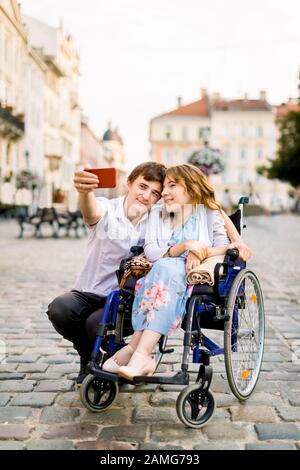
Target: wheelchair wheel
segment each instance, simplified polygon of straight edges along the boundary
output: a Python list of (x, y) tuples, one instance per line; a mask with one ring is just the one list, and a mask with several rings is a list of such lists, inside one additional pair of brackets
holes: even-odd
[(263, 356), (264, 340), (264, 313), (263, 296), (259, 282), (255, 274), (251, 270), (243, 269), (236, 277), (231, 287), (227, 304), (226, 310), (229, 320), (225, 322), (224, 329), (224, 347), (225, 365), (227, 377), (232, 393), (241, 401), (245, 401), (252, 393), (256, 385), (259, 375)]
[(108, 409), (112, 405), (118, 394), (118, 384), (115, 382), (96, 377), (90, 374), (86, 377), (81, 386), (80, 393), (80, 397), (83, 404), (87, 409), (93, 412), (102, 412)]
[(182, 390), (178, 397), (176, 404), (176, 408), (177, 414), (182, 423), (188, 427), (197, 429), (202, 427), (209, 422), (213, 415), (216, 405), (214, 397), (211, 391), (203, 391), (198, 383), (189, 386)]

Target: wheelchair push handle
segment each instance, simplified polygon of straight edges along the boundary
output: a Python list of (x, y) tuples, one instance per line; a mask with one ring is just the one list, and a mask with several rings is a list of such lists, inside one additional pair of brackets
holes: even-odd
[(231, 262), (232, 260), (233, 262), (237, 260), (239, 256), (239, 250), (237, 249), (228, 249), (226, 252), (226, 256), (228, 256)]
[(138, 256), (144, 251), (142, 246), (132, 246), (130, 250), (133, 255), (134, 256)]

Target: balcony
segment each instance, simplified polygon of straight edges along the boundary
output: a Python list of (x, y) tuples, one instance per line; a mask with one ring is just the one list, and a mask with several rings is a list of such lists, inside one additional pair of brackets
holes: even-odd
[(3, 108), (0, 102), (0, 133), (1, 137), (12, 140), (16, 140), (21, 138), (24, 134), (24, 127), (25, 129), (24, 120), (24, 116), (20, 115), (16, 116), (12, 114), (12, 108), (7, 106)]

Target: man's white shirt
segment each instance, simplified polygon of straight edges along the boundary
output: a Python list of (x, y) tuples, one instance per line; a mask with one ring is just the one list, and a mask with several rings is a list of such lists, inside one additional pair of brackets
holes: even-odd
[(131, 247), (137, 245), (143, 246), (145, 238), (146, 228), (148, 217), (148, 212), (143, 216), (135, 226), (126, 216), (124, 212), (124, 203), (125, 197), (116, 198), (110, 200), (104, 197), (100, 197), (95, 200), (101, 204), (103, 216), (99, 222), (94, 226), (89, 226), (88, 253), (83, 267), (77, 278), (74, 289), (83, 292), (90, 292), (100, 296), (107, 296), (110, 292), (118, 287), (118, 283), (116, 272), (118, 270), (121, 260), (129, 256)]

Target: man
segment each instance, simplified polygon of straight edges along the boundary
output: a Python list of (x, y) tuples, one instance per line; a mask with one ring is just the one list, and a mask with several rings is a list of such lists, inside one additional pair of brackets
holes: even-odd
[[(73, 290), (54, 299), (48, 307), (47, 314), (57, 332), (73, 343), (80, 356), (80, 370), (76, 382), (80, 385), (86, 376), (86, 366), (89, 362), (98, 325), (106, 298), (110, 292), (118, 287), (116, 273), (122, 259), (127, 258), (133, 245), (143, 245), (149, 212), (152, 206), (158, 202), (161, 196), (165, 174), (166, 166), (153, 162), (147, 162), (136, 167), (129, 176), (127, 182), (127, 196), (114, 199), (95, 198), (94, 192), (98, 185), (97, 175), (84, 171), (75, 172), (74, 183), (75, 187), (79, 194), (79, 204), (85, 223), (89, 229), (88, 252), (84, 265), (78, 277)], [(233, 247), (239, 248), (242, 259), (250, 258), (250, 250), (242, 241), (230, 219), (224, 214), (225, 226)]]
[(47, 314), (57, 332), (73, 343), (80, 356), (80, 371), (76, 381), (79, 385), (86, 376), (85, 369), (90, 358), (99, 320), (106, 298), (110, 292), (118, 287), (116, 272), (122, 259), (127, 258), (133, 245), (142, 245), (144, 240), (147, 220), (150, 208), (160, 200), (165, 173), (165, 166), (151, 161), (140, 165), (129, 175), (127, 182), (127, 196), (114, 199), (95, 198), (94, 192), (98, 185), (97, 175), (84, 171), (75, 172), (74, 183), (75, 187), (79, 194), (79, 205), (85, 223), (89, 229), (88, 252), (84, 265), (78, 277), (73, 290), (56, 298), (48, 307)]

